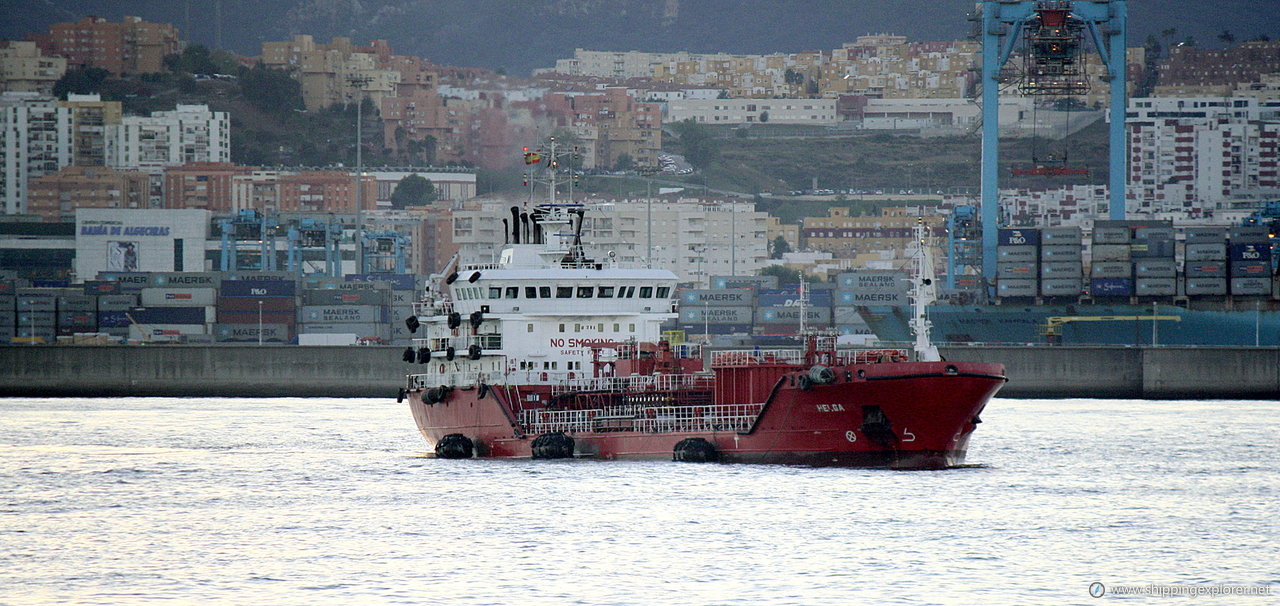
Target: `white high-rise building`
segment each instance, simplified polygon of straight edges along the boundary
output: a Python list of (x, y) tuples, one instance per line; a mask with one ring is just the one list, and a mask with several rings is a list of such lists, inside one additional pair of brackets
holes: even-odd
[(155, 173), (162, 171), (164, 167), (184, 164), (190, 162), (230, 162), (230, 137), (229, 118), (227, 112), (212, 112), (207, 105), (177, 105), (175, 110), (153, 112), (149, 117), (133, 116), (124, 117), (115, 132), (117, 154), (114, 160), (114, 167)]
[(26, 213), (27, 184), (30, 179), (57, 172), (61, 167), (71, 164), (73, 156), (71, 109), (61, 105), (53, 98), (31, 92), (6, 92), (0, 95), (0, 201), (5, 215)]
[[(752, 275), (768, 264), (766, 213), (757, 211), (752, 201), (703, 198), (656, 198), (615, 201), (596, 200), (587, 202), (582, 231), (582, 238), (587, 255), (603, 262), (610, 260), (629, 266), (664, 268), (675, 272), (682, 281), (706, 288), (712, 275)], [(510, 207), (519, 203), (486, 201), (480, 207), (454, 211), (453, 241), (460, 246), (460, 254), (464, 263), (490, 263), (510, 236), (509, 222), (504, 228), (503, 219), (510, 219)]]
[(1280, 100), (1268, 99), (1217, 97), (1193, 98), (1158, 97), (1130, 99), (1127, 115), (1129, 180), (1126, 205), (1129, 214), (1164, 219), (1210, 217), (1222, 211), (1256, 207), (1259, 200), (1280, 196), (1280, 184), (1277, 179), (1276, 154), (1280, 139)]

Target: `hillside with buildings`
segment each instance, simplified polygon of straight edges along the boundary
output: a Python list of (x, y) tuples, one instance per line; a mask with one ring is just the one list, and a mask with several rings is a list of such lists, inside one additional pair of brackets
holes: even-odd
[[(779, 237), (807, 270), (821, 274), (902, 258), (909, 218), (925, 211), (940, 230), (952, 212), (976, 205), (981, 121), (974, 64), (981, 50), (971, 40), (924, 41), (898, 34), (852, 36), (818, 49), (753, 53), (568, 50), (526, 79), (467, 64), (444, 64), (384, 38), (322, 37), (305, 32), (264, 40), (242, 55), (189, 43), (175, 26), (134, 17), (117, 20), (77, 17), (0, 44), (0, 197), (11, 233), (32, 231), (29, 224), (74, 225), (85, 210), (138, 212), (167, 225), (169, 211), (202, 211), (205, 224), (202, 264), (212, 267), (234, 255), (218, 240), (231, 216), (266, 222), (285, 235), (305, 224), (332, 226), (350, 273), (370, 270), (361, 257), (366, 229), (400, 243), (409, 273), (433, 272), (458, 249), (477, 256), (500, 245), (505, 232), (483, 214), (547, 194), (527, 173), (548, 166), (550, 137), (573, 152), (558, 165), (562, 182), (600, 215), (594, 233), (627, 260), (669, 264), (687, 281), (704, 285), (711, 275), (760, 270)], [(1172, 34), (1124, 52), (1130, 97), (1126, 120), (1129, 214), (1141, 219), (1237, 221), (1280, 193), (1275, 157), (1280, 129), (1280, 42), (1241, 39), (1220, 48), (1168, 45), (1180, 37)], [(995, 112), (1003, 147), (1001, 225), (1087, 225), (1107, 214), (1105, 77), (1096, 56), (1081, 56), (1088, 90), (1060, 99), (1007, 93)], [(392, 198), (399, 183), (415, 173), (431, 180), (435, 193), (407, 205)], [(53, 279), (73, 271), (66, 264), (32, 269), (30, 254), (3, 266)], [(663, 236), (636, 221), (651, 199), (662, 205)], [(1071, 175), (1012, 175), (1015, 168), (1077, 168)], [(673, 1), (677, 23), (705, 10)], [(148, 260), (156, 271), (174, 271), (172, 255)], [(588, 18), (598, 6), (582, 4), (564, 19)], [(30, 244), (15, 235), (5, 246)]]

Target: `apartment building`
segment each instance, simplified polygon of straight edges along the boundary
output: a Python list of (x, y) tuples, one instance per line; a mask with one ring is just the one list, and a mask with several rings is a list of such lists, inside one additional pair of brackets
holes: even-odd
[(836, 258), (854, 258), (861, 254), (894, 251), (896, 258), (903, 259), (914, 237), (913, 231), (918, 219), (923, 216), (927, 226), (934, 237), (945, 238), (945, 216), (935, 212), (927, 212), (917, 207), (884, 208), (880, 214), (871, 216), (852, 216), (847, 207), (830, 208), (827, 217), (806, 217), (801, 219), (800, 236), (804, 247), (809, 250), (831, 252)]
[(146, 174), (134, 171), (122, 171), (104, 167), (90, 166), (67, 166), (55, 173), (32, 179), (29, 184), (28, 213), (41, 216), (47, 222), (67, 222), (75, 219), (77, 209), (99, 208), (110, 209), (145, 209), (148, 205), (149, 180)]
[[(384, 40), (375, 40), (368, 46), (354, 46), (349, 38), (335, 36), (329, 44), (317, 44), (311, 35), (295, 35), (290, 41), (263, 42), (261, 60), (267, 68), (292, 70), (301, 86), (305, 106), (310, 111), (367, 99), (379, 106), (384, 98), (396, 96), (397, 88), (401, 81), (401, 72), (382, 66), (383, 60), (390, 61), (390, 48)], [(414, 84), (423, 85), (419, 78)]]
[(66, 73), (67, 61), (64, 57), (44, 56), (33, 41), (0, 41), (0, 91), (36, 92), (50, 95), (54, 84)]
[(3, 203), (3, 214), (21, 214), (27, 212), (28, 180), (54, 173), (64, 166), (71, 164), (72, 152), (70, 111), (52, 98), (29, 92), (6, 92), (0, 95), (0, 199)]
[(177, 28), (167, 24), (145, 22), (139, 17), (125, 16), (121, 22), (113, 23), (99, 17), (86, 17), (76, 22), (64, 22), (50, 25), (48, 33), (28, 36), (48, 56), (64, 57), (69, 68), (95, 67), (105, 69), (116, 76), (159, 72), (164, 71), (163, 60), (165, 56), (178, 52), (180, 46)]
[(227, 112), (212, 112), (207, 105), (179, 105), (174, 110), (153, 112), (150, 116), (125, 116), (114, 132), (116, 154), (114, 163), (117, 167), (159, 173), (164, 167), (193, 162), (230, 162), (230, 120)]
[[(594, 200), (588, 202), (582, 233), (588, 255), (601, 260), (612, 259), (624, 265), (666, 268), (676, 273), (681, 281), (707, 287), (711, 275), (751, 275), (769, 263), (766, 236), (767, 213), (755, 211), (754, 202), (726, 199), (698, 198), (654, 198), (650, 199)], [(463, 262), (490, 263), (507, 239), (501, 222), (513, 200), (487, 200), (474, 202), (454, 211), (452, 241), (458, 246)]]
[(1277, 179), (1276, 152), (1280, 137), (1280, 122), (1263, 120), (1264, 115), (1274, 117), (1280, 110), (1280, 99), (1259, 100), (1251, 97), (1227, 98), (1219, 97), (1163, 98), (1131, 98), (1126, 116), (1130, 181), (1127, 189), (1128, 213), (1156, 218), (1181, 217), (1210, 217), (1219, 212), (1256, 206), (1260, 199), (1280, 196), (1280, 183)]
[(1249, 41), (1227, 49), (1211, 49), (1185, 45), (1170, 47), (1168, 58), (1159, 64), (1159, 83), (1155, 91), (1156, 96), (1194, 96), (1195, 91), (1204, 96), (1226, 95), (1238, 83), (1259, 82), (1264, 74), (1280, 73), (1280, 41)]
[(577, 137), (587, 143), (586, 150), (590, 155), (581, 166), (585, 168), (618, 166), (623, 156), (629, 157), (633, 165), (655, 167), (659, 164), (657, 157), (661, 149), (661, 110), (658, 104), (638, 102), (624, 87), (605, 87), (597, 92), (587, 93), (547, 93), (540, 102), (547, 114), (575, 132)]
[(169, 166), (164, 169), (164, 209), (202, 209), (222, 214), (232, 212), (234, 207), (232, 199), (234, 177), (253, 174), (254, 168), (236, 165), (228, 162), (194, 162), (175, 166)]

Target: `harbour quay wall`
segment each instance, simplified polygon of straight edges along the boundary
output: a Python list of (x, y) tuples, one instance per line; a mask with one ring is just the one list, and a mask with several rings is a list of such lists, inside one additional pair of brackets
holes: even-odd
[[(0, 346), (0, 396), (93, 397), (142, 396), (251, 397), (393, 397), (404, 382), (404, 375), (421, 367), (402, 362), (402, 348), (381, 346), (218, 346), (196, 345), (135, 346), (77, 346)], [(947, 359), (1002, 363), (1010, 379), (999, 396), (1019, 398), (1280, 399), (1280, 348), (1200, 347), (1044, 346), (969, 346), (941, 348)]]
[(1009, 381), (998, 396), (1015, 398), (1230, 399), (1257, 399), (1280, 400), (1280, 347), (1163, 347), (1093, 346), (967, 346), (939, 349), (944, 358), (1004, 364)]

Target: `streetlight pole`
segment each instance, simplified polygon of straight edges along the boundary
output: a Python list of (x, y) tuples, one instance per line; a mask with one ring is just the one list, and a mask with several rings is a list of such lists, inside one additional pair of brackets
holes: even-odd
[(363, 220), (363, 175), (362, 152), (362, 110), (364, 98), (363, 94), (364, 88), (371, 80), (370, 76), (353, 75), (348, 77), (348, 84), (361, 92), (357, 96), (356, 147), (356, 218), (357, 222), (356, 231), (356, 273), (364, 273)]
[(263, 303), (262, 299), (257, 301), (258, 307), (258, 344), (260, 347), (263, 343), (263, 336), (262, 332), (263, 328)]

